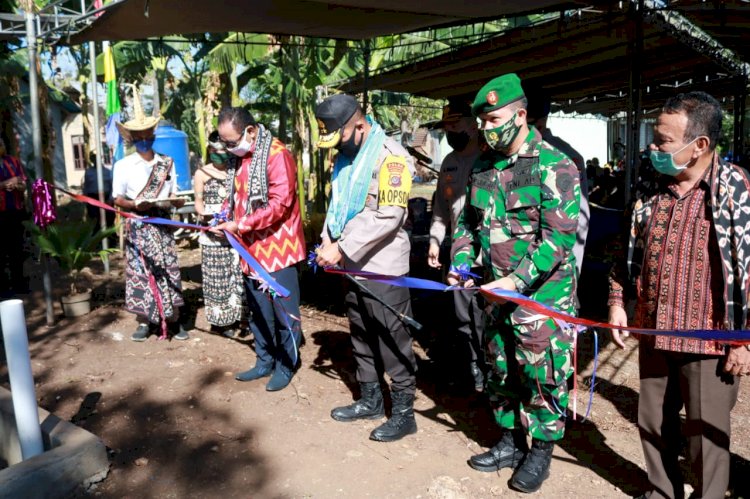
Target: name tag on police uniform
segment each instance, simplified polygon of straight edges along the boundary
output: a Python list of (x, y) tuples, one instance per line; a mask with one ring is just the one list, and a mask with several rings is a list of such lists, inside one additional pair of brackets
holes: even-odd
[(380, 168), (379, 185), (379, 206), (397, 206), (406, 208), (408, 204), (410, 190), (412, 181), (410, 172), (405, 158), (400, 156), (390, 155), (384, 160), (384, 166)]

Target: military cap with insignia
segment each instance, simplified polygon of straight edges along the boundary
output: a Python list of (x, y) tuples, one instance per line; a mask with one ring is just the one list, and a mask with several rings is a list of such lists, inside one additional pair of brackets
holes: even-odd
[(514, 73), (509, 73), (490, 80), (480, 89), (475, 98), (472, 107), (472, 112), (474, 116), (493, 111), (525, 97), (520, 78)]
[(316, 108), (315, 113), (319, 130), (319, 139), (316, 145), (320, 148), (331, 148), (336, 146), (341, 140), (341, 135), (340, 130), (352, 117), (360, 107), (356, 99), (352, 96), (345, 94), (335, 94), (323, 100)]

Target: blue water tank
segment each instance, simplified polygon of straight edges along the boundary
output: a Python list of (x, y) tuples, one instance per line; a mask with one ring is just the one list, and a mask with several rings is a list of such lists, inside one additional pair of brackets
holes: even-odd
[(155, 141), (153, 147), (154, 151), (160, 154), (170, 156), (174, 161), (175, 169), (177, 176), (177, 182), (178, 190), (183, 191), (192, 190), (192, 178), (190, 169), (188, 143), (187, 134), (177, 129), (170, 123), (165, 121), (161, 121), (155, 132)]

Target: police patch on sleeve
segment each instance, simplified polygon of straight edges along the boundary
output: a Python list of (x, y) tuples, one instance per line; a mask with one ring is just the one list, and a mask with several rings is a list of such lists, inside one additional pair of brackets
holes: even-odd
[(410, 190), (412, 181), (410, 172), (405, 158), (401, 156), (390, 155), (385, 160), (380, 170), (379, 185), (379, 206), (397, 206), (406, 208), (408, 204)]

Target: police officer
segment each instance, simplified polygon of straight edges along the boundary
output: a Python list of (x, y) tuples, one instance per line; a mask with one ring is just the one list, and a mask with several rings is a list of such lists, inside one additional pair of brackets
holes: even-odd
[[(408, 154), (396, 141), (387, 137), (381, 126), (363, 112), (356, 100), (350, 95), (338, 94), (324, 100), (316, 109), (320, 137), (318, 147), (337, 149), (332, 179), (332, 196), (327, 213), (321, 245), (318, 250), (317, 263), (323, 266), (340, 266), (347, 270), (371, 272), (386, 275), (401, 276), (409, 272), (410, 241), (404, 229), (413, 168), (407, 160)], [(378, 419), (385, 415), (380, 382), (384, 370), (391, 379), (392, 416), (386, 422), (371, 432), (370, 439), (378, 441), (395, 441), (417, 431), (413, 411), (416, 364), (410, 333), (398, 316), (382, 304), (387, 303), (400, 314), (411, 315), (409, 289), (362, 279), (359, 286), (353, 285), (346, 297), (352, 344), (357, 366), (356, 377), (361, 387), (361, 398), (349, 405), (332, 409), (332, 419), (346, 422), (361, 419)]]
[[(472, 115), (470, 103), (460, 99), (453, 99), (444, 107), (441, 122), (437, 125), (444, 129), (448, 144), (453, 150), (442, 162), (432, 209), (433, 213), (430, 229), (430, 244), (428, 252), (428, 265), (434, 268), (441, 268), (440, 248), (446, 239), (449, 245), (458, 218), (464, 207), (467, 181), (480, 152), (479, 134), (476, 119)], [(471, 375), (474, 390), (482, 392), (484, 385), (483, 332), (484, 315), (482, 309), (481, 297), (477, 291), (466, 290), (453, 292), (455, 316), (459, 341), (458, 350), (451, 354), (452, 360)], [(473, 263), (478, 268), (481, 264), (481, 257)], [(473, 273), (482, 271), (473, 268)]]
[[(492, 152), (477, 162), (467, 187), (467, 206), (459, 218), (452, 249), (454, 266), (473, 262), (477, 256), (475, 242), (480, 246), (488, 283), (481, 288), (516, 291), (564, 312), (573, 313), (576, 307), (575, 259), (572, 250), (575, 241), (580, 202), (580, 190), (577, 167), (565, 155), (542, 140), (538, 132), (526, 124), (527, 102), (517, 74), (507, 74), (489, 81), (476, 96), (471, 110), (481, 121), (480, 127)], [(484, 453), (471, 457), (470, 466), (481, 471), (495, 471), (509, 466), (514, 469), (510, 484), (515, 489), (529, 493), (538, 490), (548, 475), (554, 444), (564, 436), (563, 415), (568, 404), (567, 379), (573, 372), (571, 357), (573, 335), (552, 321), (509, 303), (492, 308), (486, 331), (488, 359), (492, 359), (492, 371), (487, 385), (496, 420), (504, 431), (499, 443)], [(449, 282), (457, 283), (459, 275), (449, 275)], [(533, 437), (530, 450), (526, 435)]]

